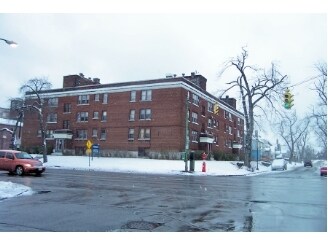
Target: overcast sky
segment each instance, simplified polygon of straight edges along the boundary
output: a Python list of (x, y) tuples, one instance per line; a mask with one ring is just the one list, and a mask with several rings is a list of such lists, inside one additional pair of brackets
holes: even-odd
[[(213, 93), (226, 87), (226, 83), (235, 76), (229, 73), (219, 79), (218, 74), (224, 62), (240, 54), (241, 48), (246, 46), (249, 52), (249, 64), (267, 68), (271, 62), (276, 62), (281, 72), (287, 75), (291, 84), (298, 84), (315, 75), (314, 64), (327, 61), (327, 14), (324, 10), (321, 14), (316, 11), (306, 12), (307, 5), (302, 14), (291, 9), (283, 12), (275, 11), (263, 14), (257, 11), (241, 11), (215, 12), (215, 8), (220, 9), (222, 5), (202, 5), (205, 9), (189, 11), (182, 11), (181, 5), (176, 5), (179, 11), (169, 11), (169, 7), (165, 5), (167, 11), (153, 11), (140, 11), (141, 5), (136, 12), (131, 7), (124, 11), (113, 11), (109, 8), (103, 13), (94, 13), (84, 14), (88, 9), (80, 12), (72, 11), (54, 11), (69, 13), (54, 14), (49, 11), (34, 13), (24, 13), (0, 12), (0, 37), (15, 41), (20, 45), (14, 49), (2, 42), (0, 44), (1, 85), (0, 96), (0, 107), (9, 107), (9, 98), (19, 96), (18, 89), (23, 82), (35, 77), (46, 77), (53, 84), (53, 88), (61, 88), (64, 75), (83, 73), (87, 77), (100, 78), (101, 83), (121, 82), (163, 78), (168, 73), (180, 75), (196, 71), (208, 79), (208, 91)], [(314, 94), (309, 88), (314, 87), (309, 83), (305, 83), (293, 88), (292, 92), (295, 96), (295, 108), (299, 114), (305, 114), (314, 103)], [(193, 7), (195, 1), (191, 1), (189, 6)], [(182, 5), (187, 10), (189, 5)], [(287, 6), (281, 5), (282, 10)], [(204, 4), (210, 0), (203, 0)]]

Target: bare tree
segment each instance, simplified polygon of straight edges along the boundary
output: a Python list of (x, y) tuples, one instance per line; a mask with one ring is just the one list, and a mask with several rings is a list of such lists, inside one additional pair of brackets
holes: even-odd
[(314, 126), (313, 126), (315, 134), (317, 135), (318, 139), (318, 143), (322, 143), (321, 144), (325, 153), (327, 153), (327, 64), (325, 63), (321, 63), (315, 66), (318, 72), (318, 76), (312, 79), (316, 80), (315, 81), (313, 90), (317, 92), (318, 98), (317, 104), (314, 108), (312, 114), (312, 116), (315, 120)]
[(261, 113), (265, 113), (267, 111), (262, 107), (260, 102), (265, 101), (270, 107), (274, 107), (273, 101), (275, 101), (281, 96), (287, 76), (280, 73), (274, 63), (272, 63), (270, 69), (266, 70), (247, 65), (248, 51), (243, 47), (240, 55), (229, 60), (222, 70), (221, 74), (231, 67), (237, 70), (238, 74), (237, 79), (228, 83), (229, 87), (222, 93), (221, 97), (227, 92), (234, 88), (238, 89), (240, 94), (245, 120), (245, 158), (244, 158), (246, 166), (250, 167), (251, 157), (252, 139), (255, 121), (255, 110), (258, 109)]
[(53, 86), (52, 85), (46, 78), (33, 78), (24, 83), (20, 88), (20, 92), (24, 93), (29, 96), (29, 100), (28, 101), (27, 99), (22, 107), (23, 110), (31, 109), (30, 110), (36, 111), (38, 116), (39, 126), (41, 133), (43, 153), (43, 158), (44, 162), (47, 162), (47, 155), (46, 132), (46, 127), (43, 114), (44, 105), (44, 101), (41, 96), (40, 93), (41, 91), (49, 89)]
[(309, 132), (307, 128), (303, 135), (299, 138), (299, 140), (296, 144), (297, 150), (299, 154), (299, 160), (304, 161), (305, 154), (305, 150), (308, 142), (309, 136)]
[(295, 110), (290, 113), (285, 113), (279, 125), (279, 130), (278, 130), (280, 135), (288, 146), (290, 156), (289, 157), (289, 162), (291, 163), (294, 159), (294, 155), (295, 149), (300, 140), (302, 136), (307, 133), (307, 130), (310, 122), (309, 118), (306, 118), (302, 120), (298, 120)]

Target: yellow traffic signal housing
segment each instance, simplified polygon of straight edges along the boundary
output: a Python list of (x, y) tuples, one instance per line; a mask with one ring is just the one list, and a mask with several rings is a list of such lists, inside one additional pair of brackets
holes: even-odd
[(216, 103), (214, 106), (214, 114), (218, 115), (219, 113), (219, 105)]
[(291, 91), (287, 88), (284, 94), (284, 107), (287, 109), (292, 109), (290, 108), (294, 105), (293, 102), (294, 101), (293, 96), (290, 92)]

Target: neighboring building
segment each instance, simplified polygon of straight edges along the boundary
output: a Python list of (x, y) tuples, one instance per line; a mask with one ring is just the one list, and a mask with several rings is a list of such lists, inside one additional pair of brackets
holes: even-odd
[[(11, 147), (12, 141), (12, 133), (16, 127), (16, 132), (15, 143), (19, 149), (21, 141), (21, 132), (22, 126), (21, 122), (17, 123), (18, 114), (16, 110), (15, 109), (20, 107), (22, 102), (22, 100), (18, 99), (15, 99), (11, 100), (11, 105), (9, 109), (7, 108), (0, 108), (0, 149), (8, 149)], [(16, 126), (16, 122), (17, 124), (17, 129)]]
[[(236, 110), (236, 99), (227, 97), (219, 99), (206, 91), (206, 85), (207, 79), (200, 75), (193, 73), (191, 75), (178, 77), (174, 75), (159, 79), (119, 83), (100, 84), (100, 79), (85, 78), (83, 74), (63, 76), (63, 88), (43, 91), (39, 94), (44, 100), (45, 107), (43, 111), (44, 119), (47, 123), (47, 144), (52, 147), (54, 152), (80, 155), (85, 154), (87, 140), (100, 145), (101, 155), (106, 156), (119, 152), (127, 156), (157, 156), (163, 153), (179, 154), (185, 150), (186, 140), (186, 120), (188, 116), (189, 140), (190, 150), (203, 150), (207, 152), (220, 151), (227, 153), (239, 153), (243, 144), (244, 126), (244, 115)], [(41, 144), (41, 135), (38, 127), (38, 118), (36, 112), (25, 112), (22, 146), (30, 148)], [(27, 92), (26, 97), (27, 105), (35, 100), (35, 95)], [(218, 115), (214, 114), (214, 106), (217, 102), (220, 106)]]

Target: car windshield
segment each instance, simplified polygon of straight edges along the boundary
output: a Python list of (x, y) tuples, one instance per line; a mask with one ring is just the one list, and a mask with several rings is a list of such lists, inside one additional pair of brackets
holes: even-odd
[(29, 154), (25, 152), (20, 152), (15, 154), (16, 158), (21, 159), (33, 159), (33, 157)]

